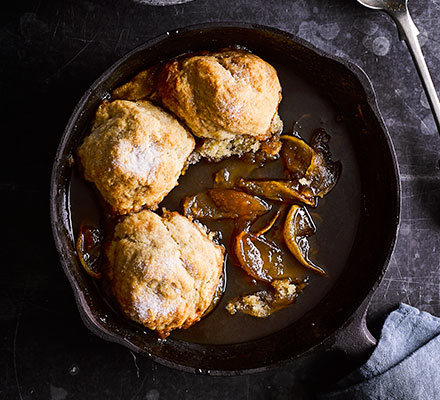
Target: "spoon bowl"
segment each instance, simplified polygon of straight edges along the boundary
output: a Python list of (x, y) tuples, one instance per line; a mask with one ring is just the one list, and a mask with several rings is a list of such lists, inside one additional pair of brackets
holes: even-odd
[(389, 11), (400, 12), (398, 11), (404, 12), (407, 7), (407, 0), (356, 0), (361, 4), (369, 8), (378, 10)]
[(387, 12), (393, 19), (398, 27), (400, 39), (405, 41), (411, 54), (420, 77), (437, 126), (438, 133), (440, 134), (440, 102), (425, 60), (417, 37), (420, 33), (413, 21), (409, 13), (407, 5), (407, 0), (356, 0), (362, 5), (368, 8)]

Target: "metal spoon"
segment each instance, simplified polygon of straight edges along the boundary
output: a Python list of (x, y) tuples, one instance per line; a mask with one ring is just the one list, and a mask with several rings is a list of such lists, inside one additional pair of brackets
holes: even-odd
[(398, 28), (400, 40), (404, 40), (407, 44), (409, 50), (413, 58), (432, 110), (432, 112), (440, 135), (440, 102), (431, 77), (417, 37), (420, 33), (413, 21), (409, 13), (407, 5), (407, 0), (356, 0), (361, 4), (372, 9), (382, 10), (388, 13), (395, 22)]

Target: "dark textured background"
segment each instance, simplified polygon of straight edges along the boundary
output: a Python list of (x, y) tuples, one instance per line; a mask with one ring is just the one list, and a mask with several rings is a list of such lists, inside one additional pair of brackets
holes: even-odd
[[(187, 4), (165, 7), (150, 7), (129, 0), (109, 1), (48, 1), (12, 1), (2, 7), (0, 29), (0, 62), (2, 141), (1, 196), (4, 200), (2, 223), (2, 261), (0, 271), (0, 399), (216, 399), (311, 398), (310, 380), (320, 357), (304, 359), (281, 368), (256, 375), (227, 378), (195, 376), (162, 367), (117, 345), (105, 342), (88, 332), (80, 320), (71, 289), (61, 269), (50, 231), (48, 200), (50, 171), (57, 144), (72, 110), (84, 91), (110, 65), (129, 50), (160, 33), (187, 25), (212, 21), (246, 21), (278, 27), (304, 38), (320, 48), (355, 62), (368, 73), (377, 92), (378, 101), (395, 146), (400, 167), (402, 186), (402, 220), (397, 245), (386, 276), (373, 298), (368, 320), (376, 336), (387, 312), (402, 301), (440, 316), (440, 229), (440, 174), (439, 163), (440, 141), (421, 86), (405, 45), (399, 42), (395, 27), (386, 15), (362, 8), (353, 0), (196, 0)], [(415, 0), (409, 3), (413, 17), (421, 32), (420, 39), (437, 88), (440, 88), (440, 0)], [(378, 192), (378, 201), (388, 194)]]

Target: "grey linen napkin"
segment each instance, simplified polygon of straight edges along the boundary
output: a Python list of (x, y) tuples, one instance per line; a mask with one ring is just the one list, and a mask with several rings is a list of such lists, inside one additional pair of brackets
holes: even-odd
[(318, 399), (354, 399), (359, 400), (370, 399), (435, 400), (440, 399), (440, 319), (426, 312), (422, 312), (415, 308), (405, 304), (401, 304), (398, 309), (392, 312), (387, 318), (384, 324), (379, 342), (368, 361), (358, 370), (354, 371), (336, 384), (333, 391), (318, 395)]

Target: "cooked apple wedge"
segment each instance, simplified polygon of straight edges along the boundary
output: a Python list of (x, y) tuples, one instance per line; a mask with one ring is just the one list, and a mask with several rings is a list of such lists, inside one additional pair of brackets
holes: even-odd
[(285, 242), (290, 251), (302, 265), (323, 275), (327, 275), (325, 270), (321, 267), (314, 264), (309, 258), (310, 244), (309, 246), (308, 238), (315, 233), (316, 228), (306, 208), (297, 205), (293, 205), (290, 210), (286, 218), (283, 233)]

